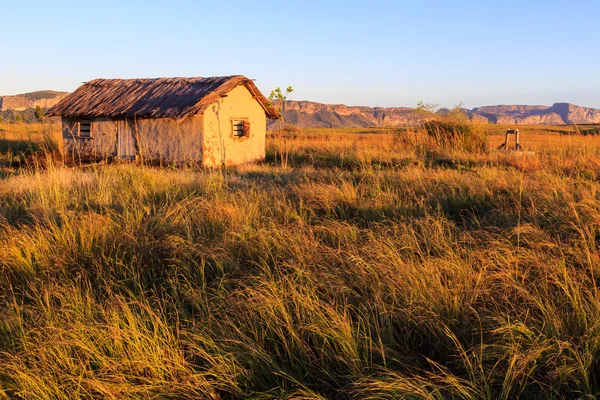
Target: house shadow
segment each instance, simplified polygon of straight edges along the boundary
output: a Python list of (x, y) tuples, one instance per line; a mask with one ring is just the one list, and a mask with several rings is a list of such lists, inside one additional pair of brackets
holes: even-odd
[(22, 154), (27, 155), (32, 154), (42, 149), (43, 144), (27, 140), (20, 140), (0, 139), (0, 154), (14, 154), (12, 155)]
[(39, 142), (27, 140), (20, 140), (4, 139), (0, 138), (0, 168), (20, 168), (25, 166), (33, 160), (44, 160), (48, 154), (54, 153), (58, 146), (50, 142)]

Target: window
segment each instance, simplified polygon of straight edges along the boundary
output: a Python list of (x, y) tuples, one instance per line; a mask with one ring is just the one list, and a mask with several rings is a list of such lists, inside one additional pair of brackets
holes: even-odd
[(91, 138), (92, 136), (92, 125), (91, 120), (80, 120), (78, 124), (78, 137), (83, 138)]
[(249, 137), (250, 133), (250, 125), (248, 121), (247, 120), (239, 119), (233, 119), (232, 122), (232, 136), (238, 138)]

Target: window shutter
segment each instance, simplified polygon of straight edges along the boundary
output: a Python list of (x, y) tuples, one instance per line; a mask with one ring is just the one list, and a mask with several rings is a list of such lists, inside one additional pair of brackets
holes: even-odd
[(244, 136), (249, 137), (250, 135), (250, 122), (246, 120), (243, 122), (244, 132)]
[(77, 136), (80, 138), (91, 138), (92, 136), (92, 124), (91, 120), (81, 120), (78, 122), (77, 129)]

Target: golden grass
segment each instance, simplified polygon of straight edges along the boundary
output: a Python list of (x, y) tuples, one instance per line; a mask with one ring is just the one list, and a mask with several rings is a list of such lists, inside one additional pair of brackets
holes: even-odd
[[(220, 171), (186, 169), (172, 170), (123, 164), (76, 170), (50, 164), (46, 169), (12, 168), (0, 182), (0, 398), (210, 398), (503, 399), (524, 398), (547, 399), (597, 396), (600, 390), (600, 301), (597, 282), (600, 277), (600, 139), (596, 136), (523, 135), (523, 146), (536, 152), (534, 156), (437, 150), (419, 151), (407, 146), (398, 133), (377, 134), (304, 132), (289, 141), (289, 169), (267, 163)], [(275, 160), (277, 140), (268, 143), (268, 160)], [(492, 147), (501, 137), (489, 136)]]
[(62, 139), (59, 125), (54, 123), (36, 124), (14, 123), (15, 124), (4, 123), (0, 123), (0, 177), (4, 173), (4, 166), (16, 163), (23, 164), (27, 158), (37, 153), (60, 151), (62, 147)]

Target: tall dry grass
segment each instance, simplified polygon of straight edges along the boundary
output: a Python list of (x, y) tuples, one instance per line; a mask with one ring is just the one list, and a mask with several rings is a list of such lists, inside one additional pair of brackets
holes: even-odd
[(52, 154), (58, 155), (62, 149), (62, 139), (59, 125), (54, 123), (37, 123), (33, 124), (17, 123), (0, 123), (0, 177), (9, 172), (12, 165), (22, 166), (26, 164), (29, 159), (38, 158), (42, 156), (48, 157)]
[[(296, 398), (551, 399), (596, 396), (600, 391), (600, 302), (598, 297), (600, 225), (600, 160), (597, 137), (578, 137), (522, 140), (536, 149), (534, 156), (463, 152), (452, 148), (423, 154), (408, 146), (394, 134), (327, 135), (321, 132), (301, 134), (290, 143), (289, 169), (267, 164), (220, 171), (174, 170), (124, 165), (72, 170), (51, 164), (43, 169), (16, 169), (0, 182), (0, 398)], [(269, 143), (269, 160), (278, 152), (276, 141)]]

